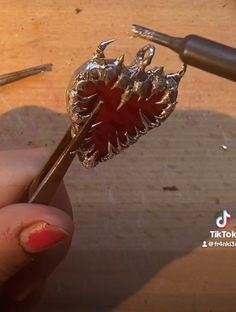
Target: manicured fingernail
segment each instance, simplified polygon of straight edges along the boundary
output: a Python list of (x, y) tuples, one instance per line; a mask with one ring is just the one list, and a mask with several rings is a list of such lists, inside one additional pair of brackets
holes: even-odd
[(69, 234), (63, 229), (59, 227), (51, 225), (45, 222), (38, 222), (24, 229), (23, 230), (20, 234), (19, 239), (20, 237), (20, 243), (24, 250), (31, 253), (35, 253), (40, 252), (53, 247), (60, 242), (68, 238)]

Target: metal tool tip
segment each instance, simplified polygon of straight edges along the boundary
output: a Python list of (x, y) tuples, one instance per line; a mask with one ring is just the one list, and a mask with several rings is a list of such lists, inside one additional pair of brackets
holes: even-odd
[(131, 27), (132, 35), (136, 37), (139, 36), (143, 36), (141, 35), (145, 32), (145, 28), (141, 26), (135, 24), (131, 25)]
[(131, 27), (132, 32), (137, 35), (142, 36), (144, 34), (146, 34), (152, 32), (154, 31), (150, 29), (136, 24), (132, 24)]
[(131, 26), (131, 30), (134, 32), (141, 31), (144, 27), (141, 26), (136, 24), (132, 24)]
[(167, 47), (172, 48), (173, 42), (173, 41), (177, 39), (177, 38), (172, 37), (163, 33), (155, 31), (145, 27), (138, 25), (133, 24), (131, 27), (132, 32), (137, 36), (144, 39), (148, 40)]
[(41, 68), (42, 72), (47, 71), (52, 71), (53, 64), (43, 64), (45, 65), (41, 65)]

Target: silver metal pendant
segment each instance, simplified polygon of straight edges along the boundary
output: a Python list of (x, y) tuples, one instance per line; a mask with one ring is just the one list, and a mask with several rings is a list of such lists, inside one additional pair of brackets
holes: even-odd
[(135, 143), (139, 138), (150, 130), (161, 125), (161, 124), (173, 111), (177, 102), (178, 85), (186, 70), (185, 63), (179, 72), (166, 74), (163, 67), (157, 67), (146, 70), (146, 67), (151, 64), (152, 59), (155, 53), (155, 47), (149, 44), (142, 48), (137, 52), (135, 60), (133, 64), (129, 66), (124, 64), (124, 55), (114, 59), (106, 59), (104, 52), (105, 48), (114, 41), (110, 40), (100, 43), (94, 54), (94, 56), (75, 71), (67, 91), (67, 109), (72, 122), (72, 136), (74, 136), (90, 115), (93, 109), (98, 102), (104, 102), (101, 112), (97, 118), (87, 136), (77, 151), (79, 158), (85, 167), (91, 168), (100, 162), (107, 160), (118, 154), (124, 149)]

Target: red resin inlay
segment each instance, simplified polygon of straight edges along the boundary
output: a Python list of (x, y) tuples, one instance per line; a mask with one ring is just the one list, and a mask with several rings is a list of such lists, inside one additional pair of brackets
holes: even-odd
[(165, 92), (162, 92), (152, 96), (147, 102), (146, 99), (150, 94), (150, 90), (145, 94), (144, 98), (138, 101), (138, 95), (133, 95), (127, 103), (123, 107), (118, 110), (117, 109), (120, 103), (122, 94), (124, 90), (117, 88), (111, 89), (113, 83), (111, 83), (107, 86), (102, 82), (97, 82), (95, 83), (89, 82), (86, 89), (86, 92), (80, 92), (80, 96), (88, 96), (97, 93), (99, 94), (98, 101), (102, 100), (105, 103), (96, 121), (97, 122), (103, 121), (93, 132), (93, 138), (92, 142), (95, 143), (96, 147), (99, 151), (99, 156), (102, 157), (107, 154), (107, 145), (109, 140), (115, 148), (117, 145), (117, 135), (122, 143), (126, 141), (125, 135), (126, 131), (130, 136), (135, 136), (135, 125), (139, 130), (143, 130), (144, 128), (139, 112), (140, 109), (149, 120), (155, 122), (154, 116), (158, 116), (167, 105), (165, 104), (156, 104), (154, 103), (160, 101)]

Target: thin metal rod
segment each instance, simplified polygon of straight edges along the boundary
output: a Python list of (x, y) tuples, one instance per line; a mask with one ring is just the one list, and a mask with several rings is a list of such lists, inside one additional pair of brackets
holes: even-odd
[(15, 81), (43, 72), (52, 70), (52, 64), (42, 64), (44, 65), (40, 65), (33, 67), (29, 68), (14, 72), (1, 75), (0, 76), (0, 86), (2, 86)]
[(76, 154), (74, 151), (76, 151), (82, 142), (91, 127), (102, 107), (103, 103), (104, 102), (100, 101), (95, 108), (89, 117), (80, 129), (78, 133), (72, 138), (70, 134), (70, 128), (66, 133), (64, 137), (55, 150), (39, 174), (34, 180), (31, 185), (28, 196), (28, 202), (32, 203), (49, 204), (54, 194), (62, 180), (70, 165)]

